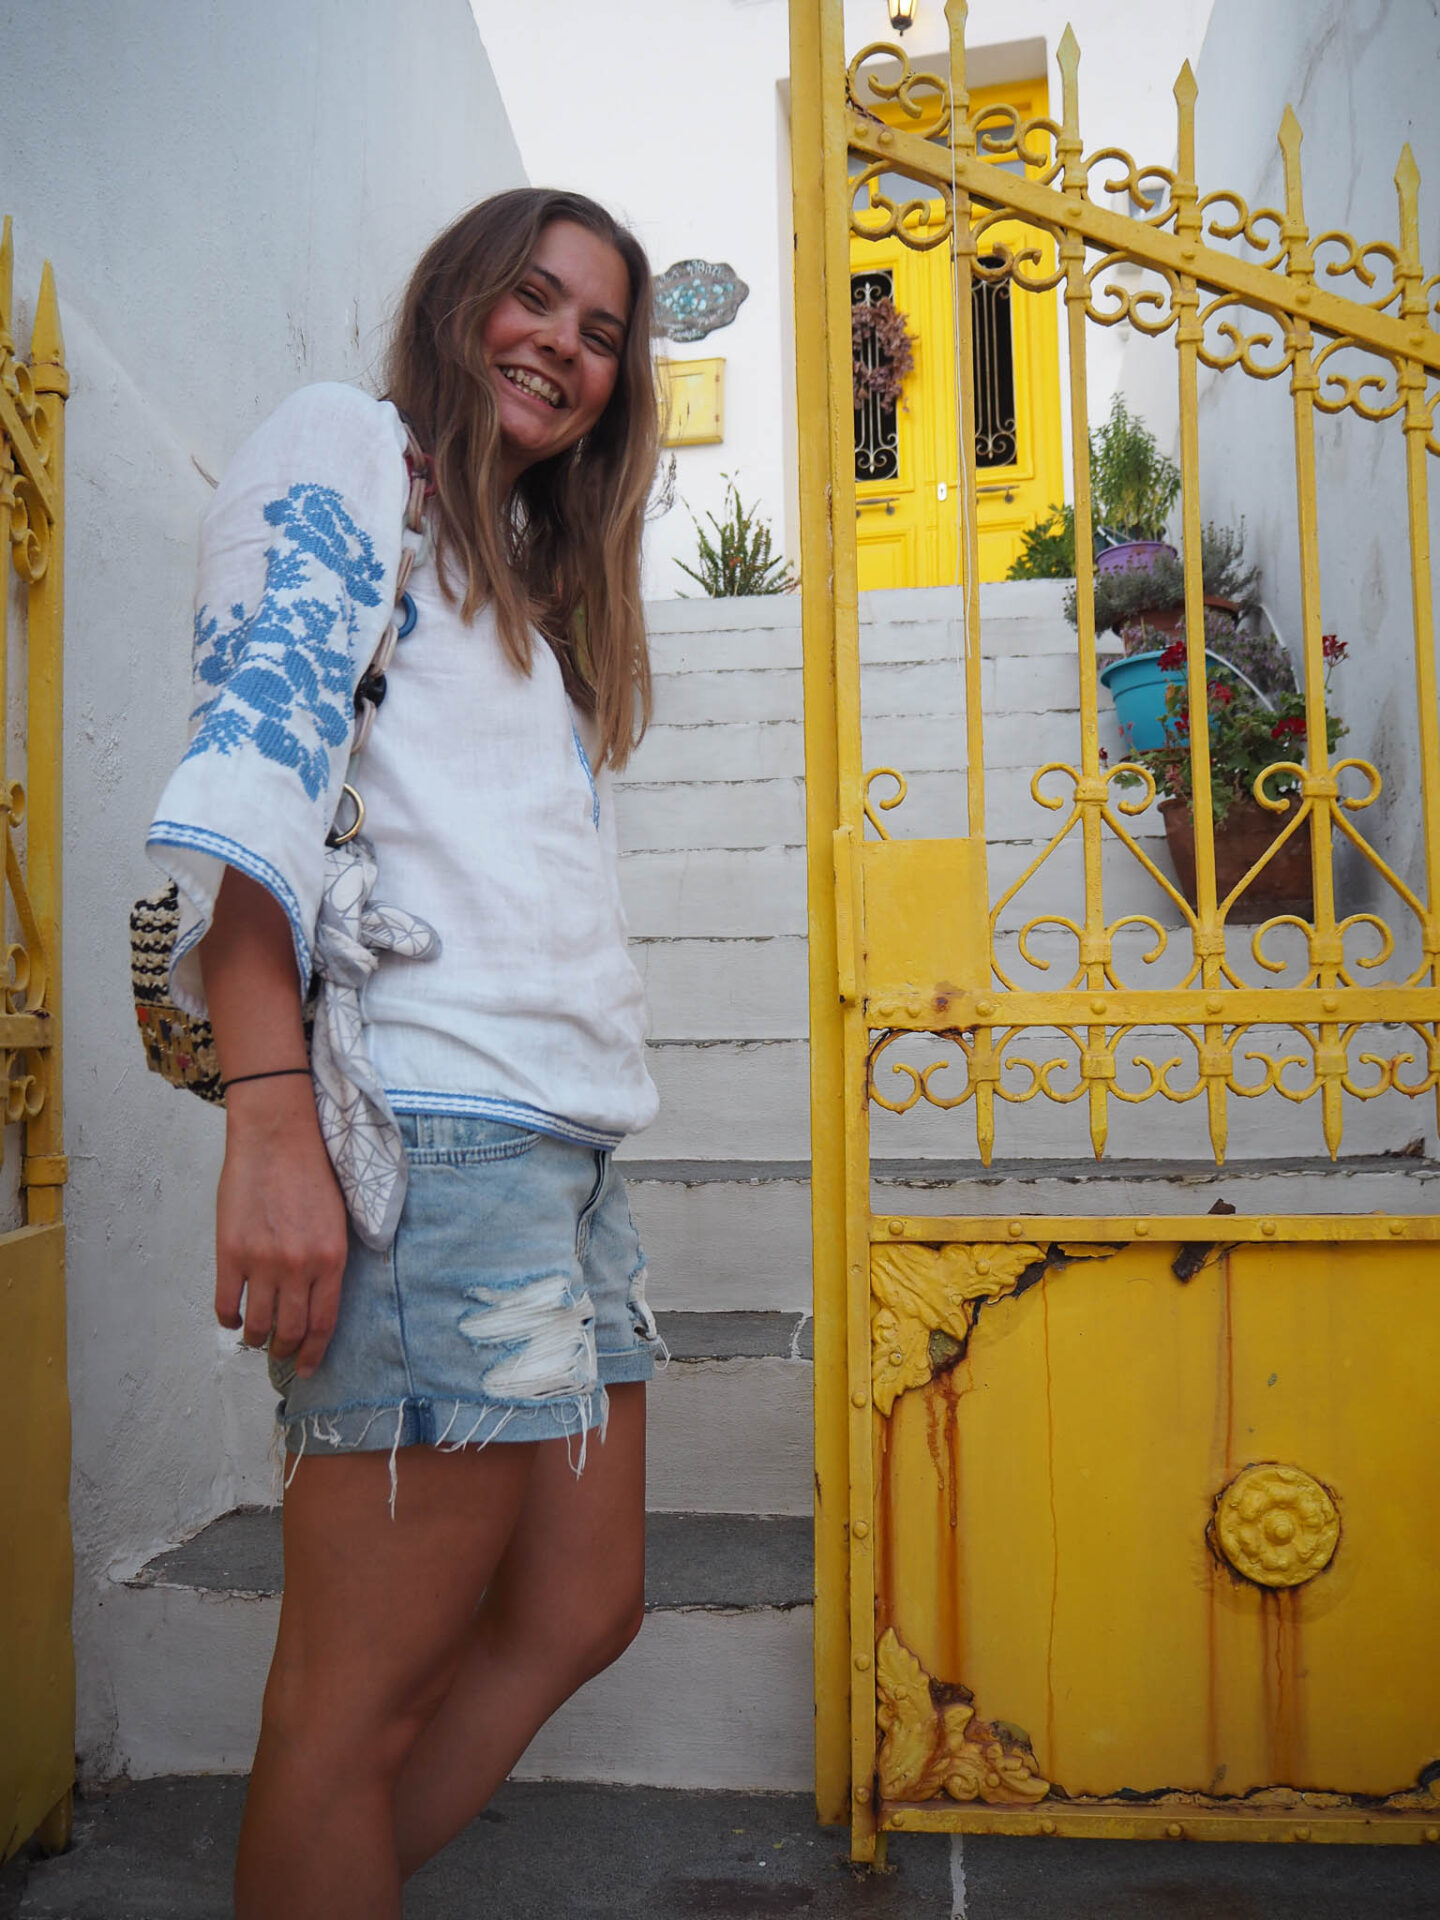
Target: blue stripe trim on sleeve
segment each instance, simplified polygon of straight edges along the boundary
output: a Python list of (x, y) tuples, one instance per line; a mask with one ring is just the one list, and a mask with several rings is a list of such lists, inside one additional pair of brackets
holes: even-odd
[(572, 720), (572, 736), (578, 757), (590, 789), (592, 804), (592, 824), (598, 832), (600, 822), (600, 803), (592, 766), (578, 731)]
[(578, 1145), (614, 1152), (624, 1139), (623, 1133), (593, 1128), (521, 1102), (494, 1095), (477, 1095), (386, 1087), (386, 1096), (395, 1113), (447, 1115), (493, 1119), (524, 1127)]
[[(190, 823), (160, 820), (154, 822), (146, 841), (147, 849), (171, 847), (198, 852), (217, 859), (245, 874), (269, 891), (285, 912), (290, 925), (302, 990), (308, 990), (311, 976), (311, 953), (298, 902), (286, 879), (266, 859), (226, 836)], [(171, 971), (208, 930), (208, 921), (202, 919), (176, 946), (171, 959)]]

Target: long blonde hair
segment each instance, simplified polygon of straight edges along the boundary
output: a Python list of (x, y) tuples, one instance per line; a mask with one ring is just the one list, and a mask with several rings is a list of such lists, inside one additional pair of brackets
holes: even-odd
[[(578, 193), (525, 188), (498, 194), (468, 210), (433, 242), (418, 263), (405, 293), (388, 360), (386, 394), (408, 421), (434, 462), (437, 566), (444, 591), (468, 619), (487, 602), (493, 608), (500, 640), (515, 666), (529, 672), (534, 626), (555, 652), (571, 696), (595, 718), (601, 760), (622, 767), (650, 717), (651, 687), (640, 590), (640, 542), (657, 456), (658, 414), (651, 361), (652, 277), (641, 244), (594, 201)], [(601, 237), (620, 254), (629, 278), (630, 312), (615, 388), (602, 417), (575, 447), (526, 469), (506, 500), (499, 486), (499, 428), (483, 357), (482, 332), (491, 309), (522, 279), (543, 229), (557, 221), (570, 221)]]

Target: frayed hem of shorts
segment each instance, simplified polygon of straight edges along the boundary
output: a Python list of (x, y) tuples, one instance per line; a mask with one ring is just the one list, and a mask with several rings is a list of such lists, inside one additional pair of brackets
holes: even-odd
[(446, 1453), (502, 1442), (565, 1441), (576, 1477), (584, 1471), (590, 1433), (597, 1430), (604, 1441), (609, 1409), (603, 1385), (591, 1391), (543, 1402), (509, 1403), (411, 1399), (376, 1407), (362, 1406), (278, 1416), (278, 1428), (289, 1458), (283, 1484), (288, 1488), (306, 1453), (389, 1452), (390, 1510), (394, 1517), (398, 1486), (397, 1457), (402, 1448), (429, 1446)]

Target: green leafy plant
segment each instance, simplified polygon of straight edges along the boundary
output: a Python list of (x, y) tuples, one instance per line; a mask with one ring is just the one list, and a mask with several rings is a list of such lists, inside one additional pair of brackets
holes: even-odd
[(1089, 433), (1093, 515), (1097, 528), (1110, 536), (1109, 543), (1163, 540), (1168, 519), (1182, 488), (1178, 464), (1159, 452), (1155, 438), (1139, 417), (1130, 414), (1120, 393), (1115, 394), (1107, 420)]
[(775, 555), (772, 530), (757, 506), (744, 504), (732, 476), (726, 475), (723, 518), (708, 511), (705, 515), (714, 537), (692, 516), (698, 539), (698, 567), (679, 562), (682, 571), (698, 583), (709, 597), (769, 595), (794, 591), (798, 583), (782, 556)]
[[(1276, 762), (1303, 763), (1306, 729), (1305, 701), (1278, 641), (1268, 631), (1265, 637), (1247, 636), (1246, 647), (1262, 678), (1278, 678), (1280, 669), (1270, 650), (1284, 659), (1288, 685), (1265, 697), (1263, 686), (1242, 667), (1233, 672), (1217, 666), (1207, 681), (1207, 717), (1210, 753), (1213, 819), (1221, 825), (1235, 805), (1253, 797), (1255, 779)], [(1143, 786), (1143, 777), (1130, 767), (1143, 766), (1153, 776), (1159, 795), (1194, 803), (1190, 753), (1192, 718), (1186, 681), (1178, 677), (1166, 688), (1165, 745), (1137, 752), (1115, 770), (1118, 785)], [(1348, 730), (1341, 718), (1329, 709), (1328, 692), (1333, 667), (1345, 658), (1348, 644), (1329, 634), (1323, 642), (1326, 665), (1326, 728), (1331, 751)], [(1274, 775), (1265, 784), (1266, 797), (1292, 799), (1299, 793), (1299, 778), (1293, 771)], [(1160, 653), (1160, 665), (1168, 670), (1185, 667), (1185, 642), (1176, 640)]]
[[(1095, 575), (1093, 592), (1095, 630), (1120, 632), (1146, 613), (1182, 609), (1185, 597), (1183, 560), (1169, 553), (1159, 553), (1146, 563)], [(1243, 524), (1238, 530), (1207, 523), (1201, 535), (1201, 569), (1204, 594), (1233, 602), (1238, 613), (1248, 613), (1258, 605), (1259, 569), (1245, 566)], [(1078, 583), (1072, 583), (1065, 596), (1064, 613), (1070, 624), (1077, 625)]]
[[(1153, 435), (1116, 394), (1107, 420), (1088, 435), (1093, 522), (1099, 546), (1163, 539), (1166, 524), (1181, 490), (1181, 476), (1176, 463), (1160, 453)], [(1074, 507), (1052, 504), (1022, 537), (1021, 552), (1009, 570), (1008, 578), (1072, 578), (1074, 574)]]
[(1021, 549), (1006, 575), (1010, 579), (1070, 579), (1075, 575), (1074, 508), (1070, 505), (1054, 505), (1021, 534)]

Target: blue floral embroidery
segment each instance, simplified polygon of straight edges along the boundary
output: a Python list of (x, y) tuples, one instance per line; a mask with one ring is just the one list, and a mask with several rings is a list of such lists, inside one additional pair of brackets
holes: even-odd
[[(225, 618), (202, 605), (195, 619), (195, 677), (197, 692), (216, 691), (198, 703), (193, 716), (197, 729), (186, 759), (212, 752), (227, 756), (249, 742), (267, 759), (296, 771), (308, 798), (316, 801), (329, 784), (332, 754), (350, 738), (357, 608), (378, 606), (384, 571), (367, 533), (348, 515), (336, 490), (302, 482), (264, 507), (265, 522), (280, 530), (281, 538), (267, 550), (265, 589), (253, 613), (235, 602)], [(334, 587), (316, 576), (332, 575)]]

